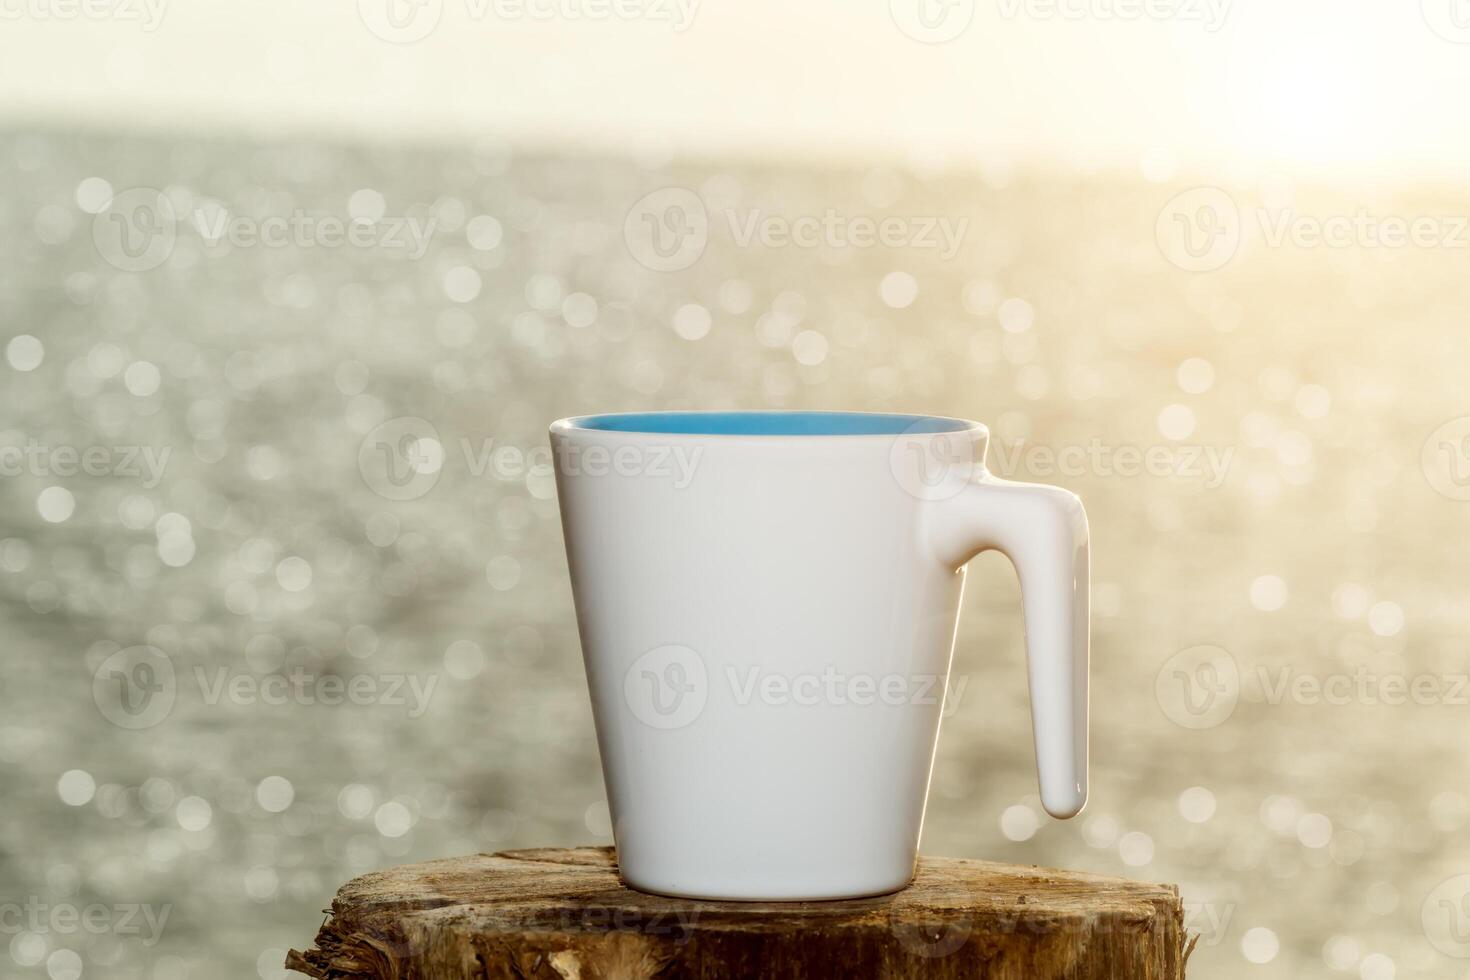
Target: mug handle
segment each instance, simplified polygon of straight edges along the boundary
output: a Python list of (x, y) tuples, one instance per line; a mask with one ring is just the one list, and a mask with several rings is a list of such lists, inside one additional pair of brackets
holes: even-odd
[(981, 552), (996, 549), (1009, 557), (1017, 571), (1022, 591), (1035, 749), (1042, 803), (1048, 813), (1060, 820), (1074, 816), (1085, 806), (1088, 790), (1088, 709), (1090, 562), (1088, 520), (1077, 495), (1054, 486), (1006, 481), (983, 472), (947, 500), (938, 501), (933, 541), (938, 558), (956, 571)]

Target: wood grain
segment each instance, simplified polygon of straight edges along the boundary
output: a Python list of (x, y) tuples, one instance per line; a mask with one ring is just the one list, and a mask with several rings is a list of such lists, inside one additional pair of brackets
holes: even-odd
[(408, 865), (362, 876), (341, 887), (311, 951), (289, 953), (286, 966), (316, 978), (591, 980), (859, 977), (1012, 980), (1119, 980), (1182, 980), (1188, 953), (1181, 901), (1173, 886), (973, 860), (921, 858), (912, 886), (891, 896), (832, 902), (782, 903), (705, 902), (643, 894), (620, 884), (611, 848), (521, 850)]

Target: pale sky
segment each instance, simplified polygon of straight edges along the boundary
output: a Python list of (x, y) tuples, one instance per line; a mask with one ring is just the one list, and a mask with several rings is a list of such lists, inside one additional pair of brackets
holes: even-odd
[(1347, 172), (1453, 180), (1470, 165), (1470, 0), (805, 0), (43, 0), (0, 0), (0, 120), (260, 132), (344, 132), (384, 139), (499, 134), (525, 145), (626, 149), (653, 154), (736, 155), (779, 159), (884, 154), (999, 168), (1039, 161), (1071, 166), (1194, 172)]

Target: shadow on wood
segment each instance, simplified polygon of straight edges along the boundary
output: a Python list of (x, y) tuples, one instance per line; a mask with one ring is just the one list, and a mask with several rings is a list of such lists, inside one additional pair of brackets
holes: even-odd
[(708, 902), (646, 895), (621, 886), (611, 848), (525, 850), (442, 860), (371, 873), (343, 885), (311, 951), (289, 953), (286, 966), (316, 978), (393, 978), (397, 980), (447, 980), (451, 978), (546, 978), (550, 980), (659, 980), (800, 977), (979, 978), (987, 980), (1182, 980), (1188, 954), (1181, 902), (1175, 887), (981, 861), (921, 858), (913, 885), (899, 893), (870, 899), (799, 903)]

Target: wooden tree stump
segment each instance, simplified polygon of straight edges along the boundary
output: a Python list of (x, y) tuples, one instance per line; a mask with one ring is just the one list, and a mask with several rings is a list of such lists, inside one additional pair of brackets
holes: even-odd
[(341, 888), (311, 951), (289, 953), (287, 967), (317, 978), (623, 980), (698, 978), (984, 978), (988, 980), (1182, 980), (1189, 951), (1177, 888), (1092, 875), (968, 860), (921, 858), (914, 884), (899, 893), (870, 899), (797, 903), (708, 902), (650, 896), (621, 886), (611, 848), (514, 850), (404, 866), (359, 877)]

